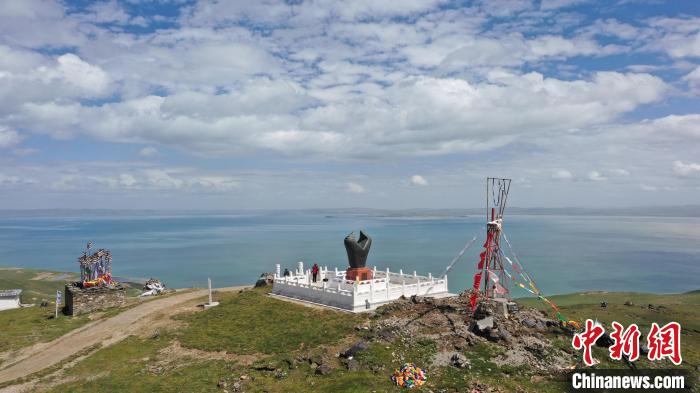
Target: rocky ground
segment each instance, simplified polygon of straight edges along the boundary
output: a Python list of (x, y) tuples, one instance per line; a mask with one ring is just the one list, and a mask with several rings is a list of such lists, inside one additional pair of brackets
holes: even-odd
[(367, 340), (391, 342), (398, 337), (404, 340), (418, 340), (429, 339), (434, 340), (438, 345), (432, 366), (442, 366), (449, 365), (461, 368), (470, 368), (469, 360), (461, 353), (481, 343), (491, 343), (498, 346), (502, 349), (492, 361), (498, 365), (525, 366), (531, 369), (551, 372), (568, 369), (576, 363), (576, 359), (570, 352), (552, 345), (551, 335), (565, 337), (570, 336), (572, 332), (560, 327), (558, 322), (548, 317), (544, 312), (533, 309), (520, 310), (507, 316), (497, 313), (494, 308), (486, 303), (481, 303), (472, 317), (468, 291), (457, 297), (438, 299), (414, 297), (410, 299), (401, 299), (378, 309), (375, 316), (368, 325), (362, 328), (368, 331)]

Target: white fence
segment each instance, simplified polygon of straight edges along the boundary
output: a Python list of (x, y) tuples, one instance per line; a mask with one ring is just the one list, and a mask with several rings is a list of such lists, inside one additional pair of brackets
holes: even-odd
[(277, 265), (272, 292), (275, 295), (283, 296), (357, 312), (375, 309), (379, 306), (397, 299), (402, 296), (409, 297), (414, 295), (425, 296), (443, 296), (448, 294), (448, 285), (446, 277), (442, 279), (435, 279), (431, 274), (427, 276), (420, 276), (415, 273), (409, 275), (402, 272), (378, 271), (374, 267), (374, 276), (372, 280), (357, 281), (345, 280), (345, 271), (330, 271), (325, 267), (320, 269), (317, 282), (313, 284), (310, 270), (303, 270), (303, 263), (299, 262), (298, 269), (289, 276), (280, 276), (279, 265)]

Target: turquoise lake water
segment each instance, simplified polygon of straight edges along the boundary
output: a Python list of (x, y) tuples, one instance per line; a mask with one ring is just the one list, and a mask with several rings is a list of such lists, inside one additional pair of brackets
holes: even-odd
[[(367, 265), (397, 271), (441, 274), (450, 261), (473, 235), (478, 235), (478, 240), (449, 274), (451, 292), (460, 291), (469, 285), (484, 240), (483, 217), (443, 218), (394, 218), (348, 215), (328, 216), (286, 212), (243, 215), (208, 216), (25, 218), (0, 218), (0, 265), (78, 272), (77, 261), (87, 241), (94, 241), (95, 247), (111, 249), (115, 276), (139, 278), (157, 277), (171, 287), (205, 286), (207, 277), (211, 277), (215, 286), (250, 284), (264, 271), (273, 271), (275, 262), (293, 268), (299, 260), (340, 268), (348, 266), (342, 239), (351, 231), (365, 230), (374, 240)], [(700, 218), (553, 216), (507, 216), (503, 226), (514, 248), (530, 275), (534, 277), (543, 293), (554, 294), (591, 290), (637, 291), (667, 293), (700, 289)], [(516, 289), (513, 296), (526, 296), (526, 292)]]

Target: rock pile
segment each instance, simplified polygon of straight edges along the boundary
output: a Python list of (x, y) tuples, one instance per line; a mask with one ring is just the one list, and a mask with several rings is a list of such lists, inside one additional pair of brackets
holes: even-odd
[(470, 367), (463, 354), (468, 352), (469, 348), (481, 343), (491, 342), (501, 348), (495, 358), (490, 360), (497, 364), (527, 365), (534, 369), (549, 370), (559, 370), (569, 367), (574, 361), (571, 354), (552, 346), (550, 340), (544, 335), (570, 335), (568, 331), (560, 327), (559, 323), (540, 311), (532, 309), (518, 310), (514, 307), (509, 307), (507, 316), (497, 308), (504, 305), (480, 301), (473, 315), (469, 303), (469, 292), (465, 292), (456, 297), (439, 299), (415, 297), (408, 299), (401, 299), (377, 309), (378, 318), (366, 336), (371, 340), (383, 341), (388, 343), (398, 337), (408, 340), (418, 341), (426, 338), (434, 340), (438, 345), (438, 353), (434, 360), (435, 365), (451, 365), (458, 368)]

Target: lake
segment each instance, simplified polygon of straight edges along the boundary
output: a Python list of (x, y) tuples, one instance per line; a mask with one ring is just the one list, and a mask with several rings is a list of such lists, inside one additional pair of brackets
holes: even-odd
[[(344, 269), (348, 265), (342, 239), (351, 231), (365, 230), (374, 240), (367, 265), (422, 274), (439, 276), (465, 243), (475, 235), (479, 238), (449, 274), (451, 292), (461, 291), (470, 285), (485, 234), (483, 216), (447, 218), (413, 217), (387, 217), (347, 214), (329, 215), (294, 212), (271, 212), (239, 215), (203, 215), (17, 218), (0, 218), (0, 265), (78, 272), (77, 260), (89, 240), (97, 247), (112, 250), (114, 276), (135, 278), (157, 277), (171, 287), (205, 287), (207, 277), (211, 277), (215, 286), (250, 284), (264, 271), (273, 271), (276, 263), (292, 268), (300, 261)], [(679, 292), (700, 289), (700, 218), (688, 218), (512, 215), (505, 218), (504, 229), (517, 255), (545, 295), (594, 290), (635, 291), (662, 293)], [(514, 289), (514, 296), (529, 295), (520, 289)]]

